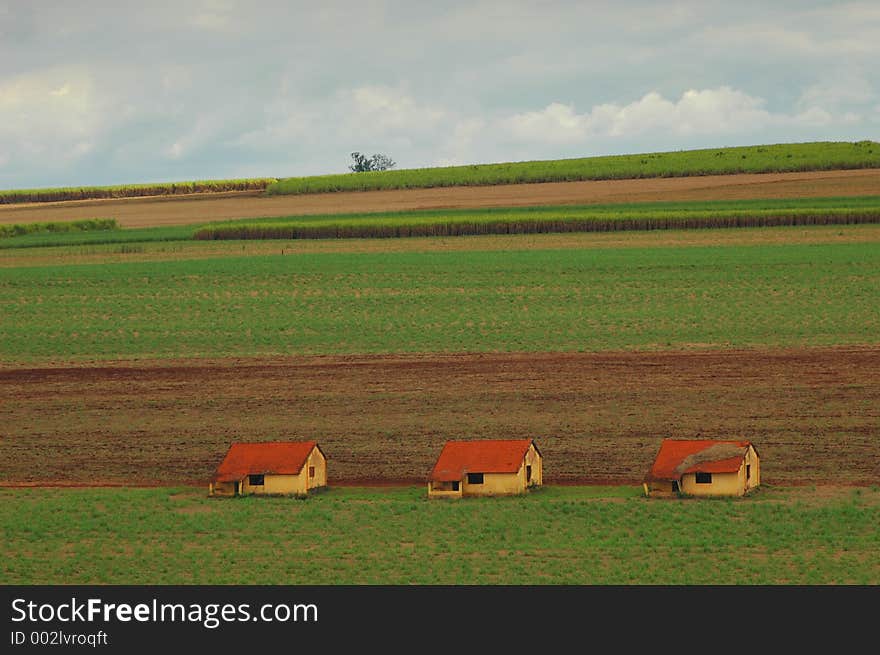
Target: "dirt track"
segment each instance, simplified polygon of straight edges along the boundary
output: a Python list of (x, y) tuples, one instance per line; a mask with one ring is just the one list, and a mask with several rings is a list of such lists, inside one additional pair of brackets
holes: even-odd
[(513, 354), (287, 358), (243, 360), (122, 362), (95, 367), (0, 368), (0, 483), (123, 484), (204, 484), (231, 441), (316, 438), (329, 455), (331, 482), (422, 481), (446, 438), (535, 437), (544, 455), (547, 482), (639, 483), (664, 437), (753, 439), (762, 458), (764, 482), (775, 484), (876, 484), (880, 476), (880, 347), (807, 349), (809, 350), (577, 354)]
[(388, 211), (423, 209), (658, 201), (880, 195), (880, 169), (853, 170), (798, 173), (758, 174), (509, 185), (480, 187), (460, 187), (390, 191), (353, 192), (292, 196), (263, 196), (258, 192), (248, 192), (184, 196), (81, 201), (22, 205), (0, 205), (0, 224), (74, 220), (88, 218), (116, 218), (123, 227), (144, 227), (187, 224), (224, 219), (326, 213)]

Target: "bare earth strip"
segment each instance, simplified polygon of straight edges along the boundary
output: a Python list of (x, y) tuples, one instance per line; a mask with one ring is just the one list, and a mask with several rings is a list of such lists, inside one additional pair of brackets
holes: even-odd
[(781, 198), (880, 195), (880, 169), (855, 170), (791, 173), (749, 174), (509, 185), (316, 194), (312, 195), (263, 196), (258, 192), (248, 192), (184, 196), (80, 201), (0, 206), (0, 224), (77, 220), (88, 218), (115, 218), (122, 227), (145, 227), (188, 224), (227, 219), (329, 213), (394, 211), (432, 209), (581, 204), (628, 202)]
[(764, 482), (772, 484), (877, 484), (880, 471), (880, 346), (808, 349), (705, 352), (520, 354), (376, 356), (126, 362), (97, 366), (0, 369), (0, 484), (204, 484), (232, 440), (318, 439), (329, 456), (331, 484), (410, 482), (423, 480), (446, 438), (535, 437), (544, 455), (547, 482), (639, 484), (664, 437), (753, 439), (762, 458)]

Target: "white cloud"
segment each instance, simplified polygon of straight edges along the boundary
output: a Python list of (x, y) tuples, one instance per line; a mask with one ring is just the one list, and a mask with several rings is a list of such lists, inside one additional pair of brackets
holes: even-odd
[(859, 107), (869, 105), (877, 100), (878, 96), (867, 79), (857, 71), (845, 69), (836, 71), (806, 88), (802, 93), (797, 104), (800, 109), (818, 106), (828, 109), (837, 109), (854, 106)]
[(754, 132), (768, 127), (805, 126), (825, 126), (837, 120), (851, 122), (859, 118), (852, 112), (836, 116), (819, 106), (810, 106), (794, 114), (774, 113), (767, 110), (763, 99), (729, 87), (723, 86), (715, 89), (687, 90), (676, 100), (668, 100), (655, 90), (626, 105), (601, 104), (584, 113), (577, 113), (574, 106), (555, 102), (538, 111), (519, 113), (502, 120), (500, 125), (514, 138), (523, 141), (539, 141), (555, 143), (583, 142), (593, 137), (629, 137), (642, 134), (668, 134), (686, 137), (697, 135), (719, 135)]
[(195, 150), (211, 142), (223, 132), (223, 124), (222, 115), (214, 114), (199, 116), (192, 127), (173, 141), (166, 151), (168, 157), (172, 159), (180, 159), (190, 154)]
[(235, 22), (232, 17), (232, 13), (235, 8), (235, 3), (228, 0), (203, 0), (196, 14), (191, 18), (190, 22), (195, 28), (211, 31), (220, 31), (218, 32), (231, 31), (235, 26)]
[(447, 117), (447, 112), (440, 108), (418, 103), (409, 93), (402, 89), (383, 86), (362, 86), (341, 93), (338, 99), (339, 105), (338, 109), (345, 112), (354, 123), (372, 133), (383, 133), (391, 131), (416, 131), (429, 130), (440, 121)]
[(466, 164), (475, 161), (479, 154), (475, 150), (475, 146), (479, 141), (481, 136), (488, 126), (487, 121), (479, 117), (468, 117), (458, 120), (450, 130), (443, 130), (448, 134), (440, 147), (441, 156), (433, 161), (431, 165), (436, 166), (449, 166)]
[(264, 127), (248, 131), (231, 140), (235, 145), (267, 148), (298, 147), (305, 143), (320, 142), (326, 147), (335, 142), (345, 142), (355, 149), (360, 148), (359, 143), (371, 143), (390, 140), (405, 141), (434, 134), (452, 118), (452, 114), (444, 109), (419, 102), (404, 89), (367, 85), (339, 91), (323, 102), (305, 101), (289, 94), (276, 100), (265, 108)]
[(64, 85), (55, 90), (50, 91), (50, 95), (58, 97), (59, 96), (64, 96), (69, 94), (71, 89), (70, 84), (66, 83)]
[(550, 104), (543, 110), (517, 114), (503, 121), (506, 126), (515, 137), (524, 140), (541, 139), (553, 143), (584, 139), (590, 130), (591, 115), (578, 115), (575, 111), (573, 106), (555, 102)]
[(85, 71), (74, 69), (53, 69), (31, 74), (18, 76), (0, 84), (0, 141), (6, 161), (30, 157), (39, 158), (51, 166), (78, 159), (92, 150), (95, 138), (106, 126), (105, 105), (91, 76)]

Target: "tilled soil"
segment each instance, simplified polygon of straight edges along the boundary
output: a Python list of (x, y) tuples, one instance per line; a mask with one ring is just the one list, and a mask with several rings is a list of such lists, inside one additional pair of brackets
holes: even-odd
[(880, 195), (880, 168), (813, 172), (694, 176), (678, 178), (659, 178), (421, 189), (277, 196), (264, 196), (259, 192), (239, 192), (122, 199), (0, 205), (0, 224), (77, 220), (91, 218), (115, 218), (123, 227), (147, 227), (188, 224), (227, 219), (329, 213), (395, 211), (423, 209), (468, 208), (659, 201), (712, 200)]
[(751, 439), (761, 455), (763, 482), (773, 484), (876, 484), (880, 478), (880, 346), (817, 349), (627, 353), (508, 354), (329, 357), (128, 362), (0, 369), (0, 485), (205, 484), (231, 442), (276, 439), (317, 439), (328, 456), (330, 484), (423, 482), (446, 439), (533, 437), (544, 456), (546, 482), (632, 484), (642, 481), (663, 438)]

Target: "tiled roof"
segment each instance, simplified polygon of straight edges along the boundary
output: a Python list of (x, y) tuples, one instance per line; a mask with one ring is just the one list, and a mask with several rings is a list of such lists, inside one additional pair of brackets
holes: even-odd
[(686, 440), (664, 439), (650, 471), (646, 477), (646, 481), (679, 480), (684, 474), (697, 472), (718, 473), (737, 472), (740, 468), (746, 453), (750, 445), (749, 441)]
[(516, 473), (522, 464), (525, 455), (533, 441), (532, 439), (511, 440), (447, 441), (430, 475), (430, 480), (440, 482), (462, 480), (466, 473)]
[(235, 443), (231, 445), (223, 460), (216, 470), (214, 481), (221, 482), (240, 480), (246, 475), (255, 474), (298, 474), (314, 448), (318, 447), (315, 441), (300, 442)]

